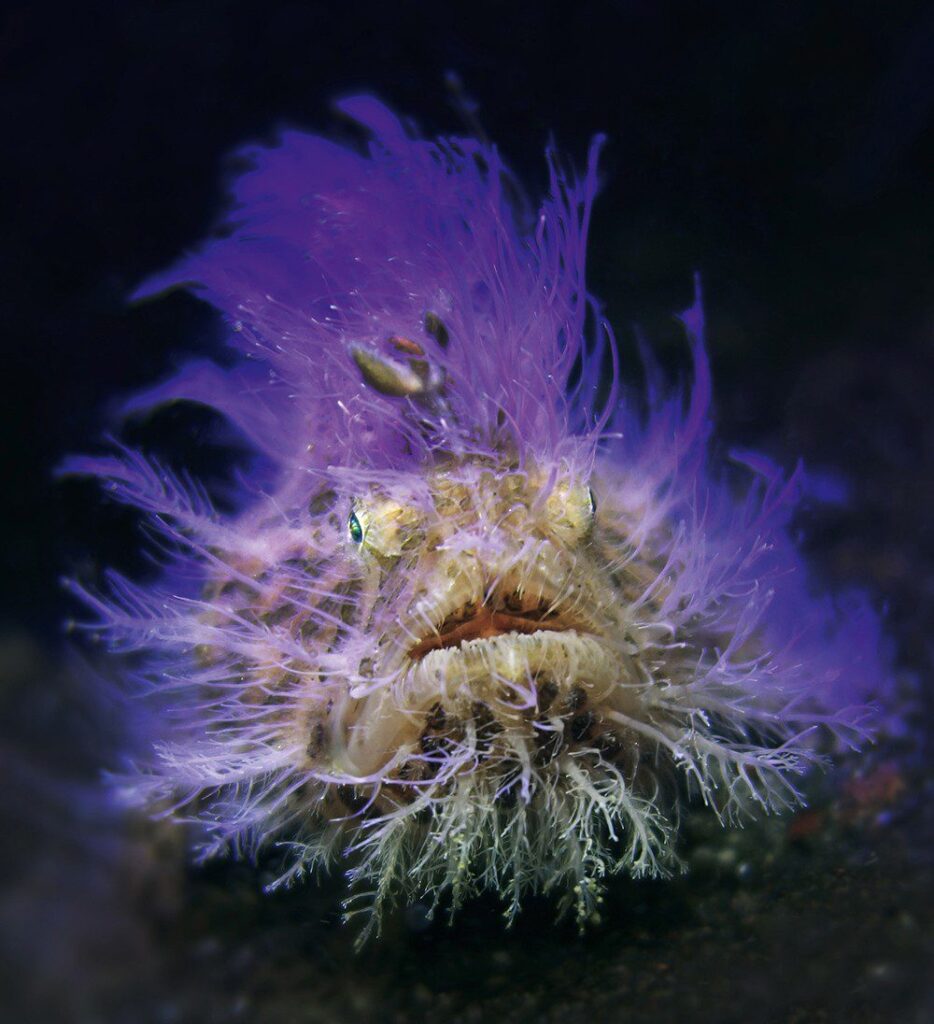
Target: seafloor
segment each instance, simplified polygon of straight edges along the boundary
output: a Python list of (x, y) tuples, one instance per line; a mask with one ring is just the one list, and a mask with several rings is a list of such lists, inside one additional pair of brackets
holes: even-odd
[(931, 700), (917, 685), (929, 677), (931, 588), (934, 554), (924, 543), (932, 494), (933, 421), (929, 414), (931, 356), (909, 346), (896, 357), (858, 351), (817, 358), (802, 368), (784, 414), (780, 443), (808, 452), (811, 463), (833, 465), (835, 453), (859, 450), (849, 503), (811, 509), (804, 530), (812, 555), (827, 578), (845, 585), (857, 577), (888, 600), (887, 627), (909, 707), (905, 732), (811, 780), (811, 806), (799, 814), (724, 833), (708, 812), (695, 810), (685, 822), (683, 848), (689, 873), (675, 881), (615, 881), (609, 889), (603, 922), (581, 939), (570, 924), (554, 924), (552, 904), (531, 900), (512, 929), (504, 929), (498, 904), (479, 900), (448, 922), (429, 922), (418, 906), (389, 920), (382, 937), (355, 955), (352, 929), (339, 925), (340, 879), (263, 896), (264, 866), (223, 863), (202, 870), (187, 866), (174, 828), (111, 819), (94, 802), (102, 724), (79, 698), (69, 672), (23, 638), (7, 637), (1, 650), (5, 829), (0, 917), (3, 968), (0, 1015), (4, 1021), (122, 1024), (252, 1021), (274, 1024), (341, 1021), (662, 1022), (918, 1022), (934, 1020), (931, 781), (925, 740)]

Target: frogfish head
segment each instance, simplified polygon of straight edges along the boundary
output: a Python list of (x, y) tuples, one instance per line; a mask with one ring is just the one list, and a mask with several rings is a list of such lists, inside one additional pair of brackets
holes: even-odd
[(514, 790), (529, 795), (533, 772), (561, 770), (547, 767), (557, 759), (589, 753), (615, 763), (622, 751), (613, 723), (599, 717), (625, 690), (619, 685), (627, 675), (636, 683), (631, 626), (623, 621), (619, 574), (610, 573), (595, 530), (596, 500), (592, 486), (570, 467), (503, 466), (490, 462), (461, 462), (438, 468), (419, 483), (419, 494), (376, 492), (356, 500), (351, 514), (364, 575), (360, 591), (361, 626), (374, 640), (373, 648), (358, 668), (358, 689), (372, 691), (348, 703), (330, 751), (348, 772), (382, 774), (377, 806), (407, 805), (435, 791), (439, 779), (460, 778), (492, 801)]

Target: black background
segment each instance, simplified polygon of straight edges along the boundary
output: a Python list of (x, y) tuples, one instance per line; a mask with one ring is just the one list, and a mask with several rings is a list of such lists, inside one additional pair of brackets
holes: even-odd
[[(322, 3), (154, 2), (7, 5), (0, 24), (0, 200), (5, 208), (0, 273), (2, 302), (4, 498), (0, 591), (4, 642), (56, 650), (70, 607), (57, 582), (61, 572), (95, 573), (102, 562), (133, 562), (134, 525), (101, 503), (91, 485), (53, 481), (52, 470), (65, 453), (90, 449), (109, 425), (108, 402), (162, 376), (187, 355), (216, 345), (217, 323), (194, 299), (179, 295), (133, 308), (125, 301), (135, 285), (201, 239), (220, 215), (229, 153), (247, 140), (270, 139), (284, 123), (340, 136), (348, 131), (330, 107), (336, 97), (359, 91), (374, 92), (430, 134), (466, 132), (445, 78), (453, 70), (478, 106), (479, 121), (535, 196), (545, 184), (543, 148), (551, 134), (580, 167), (594, 132), (608, 133), (590, 254), (590, 281), (622, 338), (640, 322), (674, 374), (685, 365), (680, 335), (669, 314), (689, 303), (692, 271), (703, 273), (722, 443), (760, 446), (790, 467), (799, 454), (851, 494), (848, 504), (813, 513), (802, 525), (804, 539), (833, 582), (866, 586), (888, 613), (899, 665), (923, 674), (929, 663), (934, 584), (932, 565), (934, 330), (934, 132), (934, 5), (917, 2), (664, 3)], [(211, 462), (207, 435), (190, 457)]]

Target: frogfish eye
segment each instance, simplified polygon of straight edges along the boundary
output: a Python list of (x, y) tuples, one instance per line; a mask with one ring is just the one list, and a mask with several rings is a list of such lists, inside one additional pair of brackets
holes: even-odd
[(589, 508), (591, 521), (594, 518), (597, 510), (597, 504), (596, 497), (592, 488), (588, 488)]
[(363, 528), (355, 512), (351, 512), (348, 522), (348, 529), (351, 540), (356, 544), (360, 544), (363, 540), (364, 532)]

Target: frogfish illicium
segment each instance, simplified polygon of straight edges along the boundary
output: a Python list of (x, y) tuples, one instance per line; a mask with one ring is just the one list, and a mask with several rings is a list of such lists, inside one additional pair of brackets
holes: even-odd
[(120, 780), (121, 791), (149, 812), (196, 824), (202, 855), (278, 850), (283, 883), (335, 861), (349, 878), (348, 914), (366, 907), (371, 929), (387, 906), (418, 901), (455, 907), (483, 889), (501, 894), (510, 917), (530, 891), (551, 892), (584, 923), (595, 913), (604, 879), (615, 872), (662, 876), (678, 866), (676, 827), (685, 801), (702, 800), (726, 823), (797, 804), (802, 774), (836, 747), (866, 736), (866, 703), (882, 678), (874, 614), (860, 597), (821, 595), (788, 532), (801, 480), (748, 453), (729, 469), (708, 453), (710, 384), (699, 296), (682, 318), (694, 372), (689, 395), (668, 387), (649, 359), (638, 394), (619, 367), (618, 348), (584, 279), (587, 226), (596, 189), (597, 141), (579, 178), (548, 151), (549, 195), (535, 213), (491, 145), (466, 137), (424, 141), (375, 99), (355, 98), (341, 108), (370, 134), (366, 151), (296, 132), (242, 154), (251, 168), (235, 180), (232, 211), (222, 231), (141, 292), (188, 284), (224, 315), (232, 358), (196, 361), (127, 405), (131, 412), (182, 399), (216, 409), (253, 453), (256, 478), (244, 473), (224, 510), (188, 474), (122, 445), (109, 455), (73, 459), (70, 468), (101, 477), (110, 495), (144, 513), (162, 565), (156, 578), (140, 584), (112, 571), (101, 585), (72, 584), (93, 612), (92, 628), (122, 657), (124, 689), (146, 720)]

